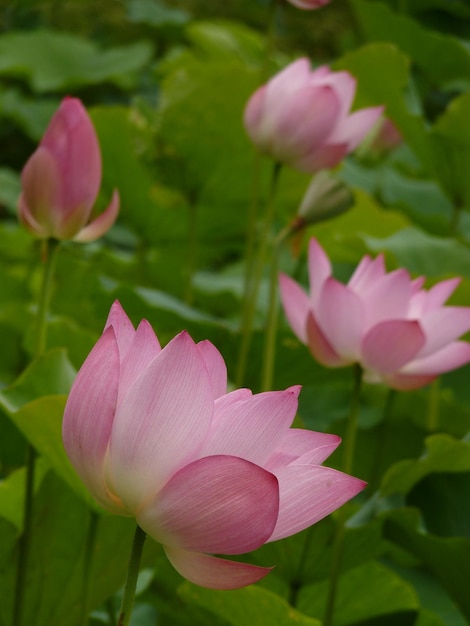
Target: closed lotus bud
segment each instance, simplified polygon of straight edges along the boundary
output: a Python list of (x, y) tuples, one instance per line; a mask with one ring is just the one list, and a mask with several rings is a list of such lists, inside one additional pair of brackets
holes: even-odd
[(298, 211), (298, 217), (306, 224), (312, 224), (332, 218), (345, 212), (351, 208), (354, 202), (353, 195), (348, 186), (328, 171), (321, 171), (314, 176), (303, 198)]
[(119, 209), (119, 194), (115, 189), (109, 207), (95, 219), (91, 219), (93, 207), (101, 185), (102, 167), (100, 150), (97, 136), (92, 123), (84, 107), (79, 99), (67, 97), (62, 102), (59, 108), (52, 118), (39, 146), (27, 162), (21, 174), (22, 192), (19, 199), (19, 218), (23, 225), (35, 236), (41, 239), (54, 238), (59, 240), (92, 241), (103, 235), (115, 222)]

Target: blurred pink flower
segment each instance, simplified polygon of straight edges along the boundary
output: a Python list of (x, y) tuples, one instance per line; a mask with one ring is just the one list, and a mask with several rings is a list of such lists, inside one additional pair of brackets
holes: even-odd
[(348, 283), (344, 285), (332, 277), (330, 261), (318, 242), (312, 237), (309, 248), (310, 295), (306, 294), (296, 282), (286, 275), (280, 275), (281, 298), (288, 321), (297, 337), (309, 347), (315, 359), (327, 367), (338, 367), (359, 363), (368, 382), (383, 382), (390, 387), (401, 390), (418, 388), (429, 383), (440, 374), (459, 367), (470, 361), (470, 343), (456, 340), (470, 329), (470, 307), (443, 306), (460, 281), (459, 277), (438, 283), (428, 291), (422, 289), (424, 277), (412, 280), (405, 269), (398, 269), (386, 274), (383, 254), (372, 260), (368, 255), (363, 258)]
[(362, 481), (320, 465), (340, 443), (338, 436), (290, 428), (296, 412), (299, 387), (253, 395), (247, 388), (227, 393), (226, 365), (216, 348), (208, 340), (195, 344), (186, 332), (180, 333), (162, 350), (150, 325), (144, 319), (136, 331), (118, 302), (112, 307), (104, 332), (78, 373), (66, 406), (63, 424), (63, 439), (68, 456), (83, 481), (99, 503), (111, 512), (134, 517), (143, 530), (163, 545), (169, 560), (184, 577), (197, 584), (212, 588), (229, 589), (251, 584), (266, 575), (271, 569), (219, 558), (211, 554), (240, 554), (302, 530), (326, 516), (360, 491), (365, 485)]
[(249, 136), (257, 148), (264, 154), (301, 171), (311, 172), (336, 166), (348, 153), (354, 150), (381, 115), (383, 107), (370, 107), (350, 113), (356, 89), (356, 79), (346, 71), (332, 72), (326, 65), (312, 71), (308, 58), (301, 58), (289, 65), (253, 94), (247, 104), (244, 115), (244, 123)]
[(329, 4), (330, 0), (288, 0), (289, 3), (298, 8), (305, 10), (313, 10), (318, 9), (328, 4)]
[(100, 188), (102, 173), (101, 156), (98, 140), (92, 123), (84, 107), (79, 99), (66, 97), (52, 118), (39, 146), (27, 162), (21, 174), (22, 190), (19, 200), (19, 219), (32, 234), (40, 239), (49, 238), (65, 240), (71, 239), (82, 242), (92, 241), (103, 235), (115, 222), (119, 209), (119, 195), (115, 189), (110, 205), (106, 210), (96, 218), (90, 221), (92, 210)]

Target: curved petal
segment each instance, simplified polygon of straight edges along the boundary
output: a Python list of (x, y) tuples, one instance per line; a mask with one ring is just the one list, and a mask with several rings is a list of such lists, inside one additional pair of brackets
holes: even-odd
[(262, 124), (265, 107), (266, 89), (266, 84), (255, 91), (247, 102), (244, 112), (244, 122), (245, 128), (249, 136), (259, 149), (264, 152), (268, 149), (269, 143), (269, 137), (263, 131), (263, 126)]
[(345, 359), (337, 353), (324, 334), (317, 322), (313, 313), (310, 313), (307, 319), (307, 328), (308, 346), (314, 358), (321, 364), (327, 367), (341, 367), (349, 364), (353, 362)]
[(324, 73), (323, 76), (319, 77), (318, 83), (331, 86), (336, 92), (341, 103), (341, 108), (340, 117), (343, 118), (347, 115), (353, 103), (356, 89), (356, 79), (353, 75), (346, 71), (333, 72), (329, 71), (328, 73)]
[(470, 361), (470, 343), (463, 341), (455, 341), (429, 356), (422, 359), (416, 359), (402, 368), (400, 373), (405, 374), (422, 375), (435, 376), (460, 367)]
[(205, 363), (214, 392), (214, 400), (226, 394), (227, 390), (227, 370), (225, 362), (219, 351), (209, 340), (198, 342), (197, 347)]
[(71, 390), (64, 412), (62, 430), (64, 446), (68, 456), (80, 477), (97, 500), (108, 509), (121, 514), (122, 511), (109, 496), (105, 485), (104, 470), (104, 462), (113, 423), (118, 393), (119, 369), (119, 355), (115, 336), (112, 328), (108, 328), (97, 342), (79, 371)]
[(280, 499), (280, 505), (278, 521), (269, 542), (284, 538), (300, 531), (321, 520), (365, 488), (366, 483), (360, 480), (327, 467), (293, 464), (277, 470), (276, 475), (279, 481)]
[(309, 242), (308, 255), (308, 264), (310, 287), (310, 295), (313, 306), (317, 306), (321, 291), (325, 282), (332, 274), (332, 270), (330, 261), (324, 250), (315, 238), (312, 237)]
[(240, 388), (221, 396), (215, 400), (214, 405), (214, 412), (213, 421), (217, 420), (218, 415), (223, 415), (226, 408), (230, 406), (244, 401), (253, 396), (251, 390), (244, 388)]
[(337, 143), (333, 144), (326, 143), (314, 147), (308, 152), (295, 159), (292, 159), (291, 165), (302, 172), (313, 173), (323, 169), (329, 169), (334, 167), (348, 154), (348, 147), (346, 143)]
[(253, 550), (265, 543), (275, 527), (279, 509), (279, 499), (278, 482), (275, 476), (253, 463), (236, 457), (220, 455), (201, 458), (186, 466), (173, 475), (153, 501), (146, 503), (137, 514), (137, 522), (149, 535), (162, 544), (197, 552), (239, 554)]
[(352, 152), (362, 141), (367, 133), (372, 129), (383, 113), (383, 106), (378, 106), (361, 109), (343, 118), (334, 131), (330, 141), (335, 142), (347, 143), (348, 148), (348, 152)]
[(222, 412), (218, 407), (216, 418), (200, 453), (201, 456), (221, 454), (237, 456), (262, 466), (276, 448), (294, 420), (298, 405), (297, 392), (286, 390), (284, 391), (274, 391), (257, 394), (243, 401), (226, 406)]
[(364, 306), (359, 297), (350, 289), (335, 279), (331, 277), (325, 281), (316, 310), (316, 318), (325, 336), (338, 354), (345, 360), (352, 361), (358, 361), (360, 353), (360, 345), (362, 337), (364, 321)]
[(273, 568), (266, 568), (215, 557), (195, 552), (190, 552), (172, 547), (164, 546), (166, 554), (171, 564), (184, 578), (197, 585), (211, 589), (228, 590), (240, 588), (257, 582), (271, 572)]
[(285, 314), (294, 333), (302, 343), (307, 343), (307, 318), (311, 305), (308, 297), (304, 290), (300, 287), (296, 281), (284, 274), (280, 274), (279, 279), (281, 301), (284, 309)]
[(431, 383), (436, 377), (436, 375), (421, 375), (403, 374), (399, 372), (388, 375), (382, 377), (382, 381), (391, 388), (400, 391), (408, 391), (418, 389)]
[(420, 323), (426, 336), (426, 343), (416, 356), (415, 359), (421, 359), (441, 349), (458, 338), (465, 333), (470, 330), (470, 307), (458, 307), (448, 306), (432, 310), (420, 318)]
[(443, 281), (442, 281), (434, 285), (427, 293), (427, 299), (426, 312), (439, 307), (445, 303), (455, 290), (461, 281), (461, 277), (457, 277)]
[(340, 436), (308, 430), (291, 428), (285, 434), (277, 448), (264, 465), (265, 469), (271, 471), (294, 462), (311, 465), (321, 464), (337, 448), (341, 441)]
[(121, 362), (122, 362), (133, 341), (135, 333), (135, 330), (129, 318), (118, 300), (115, 300), (111, 306), (105, 326), (105, 330), (111, 326), (113, 327), (117, 342)]
[(114, 224), (119, 214), (120, 202), (119, 192), (115, 189), (113, 193), (111, 201), (107, 208), (97, 217), (78, 231), (74, 238), (74, 241), (84, 243), (94, 241), (105, 234)]
[(18, 217), (21, 224), (34, 236), (43, 239), (49, 237), (49, 232), (48, 228), (43, 226), (39, 224), (31, 213), (26, 203), (24, 193), (21, 193), (18, 202)]
[(413, 294), (411, 284), (411, 280), (408, 272), (404, 269), (398, 269), (384, 276), (377, 282), (375, 286), (368, 290), (361, 298), (364, 305), (365, 315), (365, 330), (369, 329), (383, 321), (388, 320), (407, 319), (408, 315), (410, 300)]
[(180, 333), (152, 361), (121, 401), (116, 411), (107, 463), (107, 478), (112, 489), (131, 511), (136, 511), (143, 501), (152, 498), (174, 472), (195, 458), (211, 424), (214, 404), (212, 387), (203, 361), (196, 346), (187, 333)]
[(388, 320), (375, 325), (363, 338), (361, 349), (362, 356), (361, 360), (365, 368), (385, 374), (389, 374), (398, 370), (411, 361), (414, 357), (425, 344), (426, 337), (419, 323), (413, 320)]
[(148, 321), (142, 320), (137, 329), (133, 335), (132, 341), (122, 361), (119, 388), (119, 400), (121, 400), (128, 392), (131, 387), (145, 369), (158, 354), (161, 350), (158, 340), (151, 326)]
[(348, 282), (348, 287), (360, 296), (364, 296), (370, 289), (374, 287), (381, 278), (385, 276), (385, 266), (383, 253), (372, 260), (368, 255), (362, 258), (359, 264)]

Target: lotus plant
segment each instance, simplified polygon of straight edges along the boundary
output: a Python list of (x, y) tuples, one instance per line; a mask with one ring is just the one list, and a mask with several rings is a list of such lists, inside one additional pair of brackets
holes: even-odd
[(224, 360), (214, 345), (206, 340), (196, 344), (186, 332), (181, 332), (162, 349), (150, 325), (144, 319), (136, 330), (117, 301), (111, 309), (104, 332), (79, 371), (66, 405), (63, 423), (63, 441), (70, 460), (84, 483), (99, 503), (110, 512), (135, 518), (139, 526), (151, 537), (162, 544), (171, 563), (188, 580), (209, 588), (230, 589), (254, 583), (267, 574), (271, 569), (212, 556), (216, 554), (235, 555), (253, 550), (265, 543), (289, 536), (320, 520), (359, 492), (365, 485), (362, 481), (321, 465), (339, 444), (338, 436), (290, 428), (296, 412), (299, 388), (255, 394), (245, 388), (227, 393), (227, 375)]
[(459, 277), (439, 282), (428, 290), (423, 289), (424, 277), (412, 279), (407, 271), (402, 268), (386, 273), (383, 254), (374, 259), (364, 256), (346, 286), (333, 277), (330, 260), (316, 239), (310, 239), (308, 262), (310, 285), (309, 295), (289, 276), (282, 274), (280, 278), (281, 299), (288, 321), (300, 341), (307, 345), (316, 360), (327, 367), (340, 367), (358, 363), (364, 371), (364, 379), (370, 383), (381, 382), (397, 390), (415, 389), (430, 383), (440, 374), (459, 367), (470, 361), (470, 343), (457, 339), (470, 329), (470, 307), (444, 306), (460, 281)]
[(356, 79), (347, 71), (333, 72), (325, 65), (312, 71), (308, 58), (300, 58), (289, 65), (253, 94), (247, 104), (244, 114), (245, 127), (250, 138), (259, 151), (277, 161), (299, 170), (312, 173), (318, 170), (334, 167), (349, 153), (355, 149), (379, 118), (383, 110), (382, 106), (366, 108), (351, 113), (356, 87)]
[(102, 167), (99, 143), (92, 123), (81, 101), (76, 98), (66, 97), (52, 118), (39, 146), (26, 163), (21, 175), (22, 191), (19, 200), (19, 219), (29, 232), (41, 239), (73, 240), (83, 242), (93, 241), (103, 235), (115, 222), (119, 209), (119, 195), (115, 189), (109, 207), (96, 218), (92, 218), (92, 210), (99, 191), (102, 175)]

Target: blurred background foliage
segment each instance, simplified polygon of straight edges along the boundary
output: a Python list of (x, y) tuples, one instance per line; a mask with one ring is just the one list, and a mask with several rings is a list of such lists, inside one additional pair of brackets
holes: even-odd
[[(36, 479), (36, 530), (26, 612), (34, 626), (79, 624), (78, 578), (90, 503), (61, 449), (60, 424), (65, 397), (74, 375), (100, 333), (112, 301), (118, 297), (134, 323), (147, 317), (163, 344), (185, 327), (196, 340), (210, 338), (224, 354), (232, 380), (237, 367), (246, 234), (256, 158), (243, 130), (242, 112), (249, 95), (272, 73), (300, 54), (350, 71), (358, 77), (357, 107), (382, 103), (405, 140), (395, 151), (378, 155), (363, 147), (339, 167), (338, 174), (354, 191), (355, 208), (339, 218), (312, 226), (282, 252), (281, 268), (306, 284), (305, 242), (314, 233), (334, 260), (336, 276), (347, 279), (363, 254), (385, 252), (388, 269), (403, 265), (414, 275), (427, 275), (427, 285), (457, 274), (463, 279), (452, 303), (470, 305), (470, 6), (466, 0), (334, 0), (320, 11), (307, 13), (283, 3), (274, 20), (271, 53), (266, 57), (267, 0), (216, 2), (209, 0), (0, 0), (0, 346), (0, 597), (0, 625), (10, 625), (14, 564), (20, 530), (25, 440), (31, 441), (42, 456)], [(426, 389), (392, 396), (382, 387), (364, 388), (354, 474), (370, 482), (365, 494), (351, 505), (335, 626), (462, 626), (470, 620), (468, 581), (470, 577), (470, 390), (468, 365)], [(30, 364), (41, 263), (41, 245), (17, 226), (16, 209), (21, 171), (63, 95), (80, 96), (90, 112), (100, 139), (104, 165), (103, 185), (97, 208), (103, 208), (114, 187), (120, 188), (122, 206), (118, 224), (101, 240), (90, 245), (64, 244), (60, 253), (49, 322), (48, 351), (41, 361)], [(182, 581), (166, 562), (157, 546), (149, 542), (133, 625), (319, 625), (323, 611), (335, 521), (333, 517), (290, 539), (265, 546), (251, 557), (253, 562), (278, 566), (260, 585), (228, 594), (200, 589)], [(352, 383), (351, 372), (318, 367), (284, 322), (278, 335), (275, 389), (302, 383), (298, 422), (312, 429), (343, 433)], [(94, 624), (113, 624), (132, 531), (129, 520), (100, 516), (94, 563), (97, 582), (93, 592)], [(284, 170), (276, 202), (276, 231), (292, 221), (309, 180), (307, 175)], [(267, 293), (263, 284), (245, 385), (258, 389)], [(259, 203), (267, 197), (270, 163), (260, 164)]]

